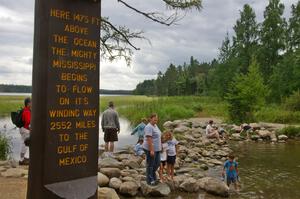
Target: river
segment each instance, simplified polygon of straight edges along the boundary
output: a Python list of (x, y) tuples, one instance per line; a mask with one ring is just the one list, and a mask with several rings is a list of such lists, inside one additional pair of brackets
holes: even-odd
[[(288, 143), (284, 144), (256, 143), (250, 142), (229, 142), (230, 146), (235, 152), (235, 154), (238, 158), (241, 183), (241, 189), (239, 194), (232, 193), (230, 198), (237, 199), (261, 199), (265, 198), (288, 199), (293, 199), (300, 198), (300, 141), (289, 141)], [(12, 145), (12, 149), (11, 158), (19, 159), (20, 145), (21, 140), (18, 131), (11, 122), (9, 117), (0, 119), (0, 131), (10, 137)], [(124, 118), (120, 118), (121, 132), (119, 135), (119, 142), (115, 143), (117, 148), (121, 148), (127, 145), (131, 145), (135, 144), (136, 140), (135, 136), (130, 136), (131, 128), (129, 121)], [(181, 194), (174, 193), (168, 198), (177, 199), (187, 199), (214, 199), (219, 198), (202, 192), (198, 194)], [(99, 143), (104, 145), (103, 138), (103, 133), (100, 129)], [(219, 175), (220, 169), (211, 172), (215, 175)]]

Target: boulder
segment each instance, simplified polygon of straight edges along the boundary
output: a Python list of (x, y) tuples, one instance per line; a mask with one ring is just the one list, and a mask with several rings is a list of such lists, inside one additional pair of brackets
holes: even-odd
[(172, 131), (175, 133), (184, 133), (190, 130), (190, 128), (182, 125), (177, 127)]
[(260, 130), (261, 127), (260, 126), (258, 123), (250, 123), (249, 125), (252, 127), (253, 131), (258, 130)]
[(139, 159), (134, 158), (136, 159), (131, 158), (133, 159), (123, 160), (123, 164), (126, 166), (128, 166), (128, 167), (133, 169), (140, 168), (139, 161)]
[(288, 138), (288, 136), (284, 135), (279, 135), (278, 138), (278, 140), (287, 140)]
[(238, 133), (234, 133), (231, 135), (234, 140), (240, 140), (241, 138), (240, 134)]
[(125, 170), (121, 170), (121, 176), (124, 177), (138, 175), (139, 173), (137, 170), (139, 169), (135, 170), (131, 169), (127, 169)]
[(173, 129), (176, 125), (172, 122), (170, 121), (166, 121), (163, 125), (164, 128), (167, 129)]
[(222, 196), (224, 197), (228, 197), (229, 195), (229, 187), (223, 182), (215, 178), (209, 177), (205, 177), (199, 180), (198, 179), (198, 184), (199, 188), (203, 189), (204, 190), (209, 193), (216, 195)]
[(216, 165), (222, 165), (224, 164), (220, 161), (215, 159), (210, 159), (208, 162), (208, 163)]
[(197, 192), (199, 190), (199, 186), (197, 182), (198, 181), (193, 178), (188, 178), (184, 180), (183, 183), (181, 183), (179, 187), (184, 191), (191, 193), (192, 192)]
[(122, 180), (123, 181), (135, 181), (137, 180), (132, 177), (128, 176), (127, 177), (123, 177)]
[(270, 131), (266, 130), (260, 130), (256, 133), (258, 134), (260, 138), (265, 139), (270, 138), (272, 134)]
[(0, 173), (6, 171), (8, 169), (6, 167), (2, 166), (0, 166)]
[(98, 186), (103, 187), (104, 187), (108, 186), (109, 182), (109, 178), (105, 175), (99, 172), (98, 173), (98, 178), (97, 176)]
[(9, 162), (5, 160), (6, 161), (1, 161), (0, 159), (0, 166), (8, 166), (9, 164)]
[(257, 141), (260, 137), (258, 136), (260, 135), (251, 135), (251, 140)]
[(8, 177), (22, 177), (26, 175), (28, 175), (28, 170), (27, 170), (20, 168), (10, 168), (0, 174), (4, 177), (10, 178)]
[(101, 160), (100, 159), (98, 166), (100, 169), (103, 168), (116, 168), (123, 169), (124, 167), (124, 165), (120, 162), (115, 159), (111, 158), (105, 158)]
[(119, 178), (114, 178), (116, 177), (112, 178), (109, 180), (109, 187), (110, 187), (116, 190), (119, 190), (120, 186), (121, 186), (122, 182)]
[(98, 199), (120, 199), (118, 195), (114, 189), (106, 187), (102, 187), (104, 188), (98, 188)]
[(234, 125), (233, 125), (230, 131), (234, 133), (239, 133), (241, 130), (240, 126)]
[(115, 177), (119, 178), (121, 174), (121, 173), (120, 169), (116, 168), (101, 168), (100, 171), (102, 173), (108, 177), (110, 178)]
[(222, 150), (219, 150), (215, 152), (216, 157), (217, 156), (226, 157), (228, 156), (228, 153), (227, 152)]
[(143, 195), (146, 196), (163, 197), (165, 197), (169, 195), (171, 191), (168, 185), (164, 183), (159, 183), (159, 184), (155, 186), (151, 186), (149, 185), (144, 181), (142, 181), (141, 184), (141, 190)]
[(129, 196), (133, 196), (137, 195), (139, 187), (135, 182), (130, 181), (122, 183), (119, 189), (119, 191), (122, 195)]

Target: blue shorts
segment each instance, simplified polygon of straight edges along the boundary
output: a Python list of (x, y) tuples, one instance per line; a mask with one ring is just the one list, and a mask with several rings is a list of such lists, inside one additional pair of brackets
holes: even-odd
[(169, 164), (174, 165), (176, 161), (176, 155), (174, 156), (167, 156), (167, 164)]
[(227, 185), (230, 185), (232, 183), (236, 183), (237, 181), (237, 177), (227, 177)]

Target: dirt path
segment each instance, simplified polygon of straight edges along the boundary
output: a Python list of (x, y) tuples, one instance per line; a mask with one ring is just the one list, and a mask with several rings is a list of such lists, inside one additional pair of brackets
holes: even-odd
[(27, 180), (28, 179), (22, 178), (8, 178), (0, 177), (0, 199), (24, 199), (26, 198)]

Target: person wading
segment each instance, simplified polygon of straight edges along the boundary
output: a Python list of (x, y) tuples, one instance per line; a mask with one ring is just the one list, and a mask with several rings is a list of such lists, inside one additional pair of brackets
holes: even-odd
[(101, 126), (104, 133), (105, 149), (105, 153), (109, 156), (113, 156), (114, 148), (114, 142), (118, 141), (118, 133), (120, 132), (120, 128), (119, 117), (117, 112), (114, 108), (114, 104), (113, 102), (109, 102), (108, 107), (108, 109), (104, 111), (102, 115)]

